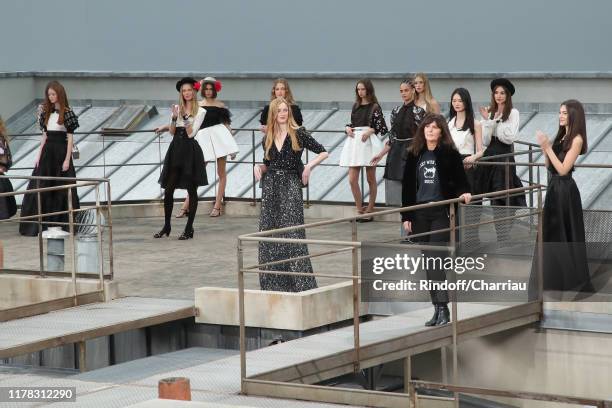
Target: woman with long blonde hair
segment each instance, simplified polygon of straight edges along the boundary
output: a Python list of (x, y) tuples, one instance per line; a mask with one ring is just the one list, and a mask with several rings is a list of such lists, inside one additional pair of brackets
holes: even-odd
[(165, 219), (164, 226), (158, 233), (154, 234), (154, 238), (159, 238), (170, 235), (171, 229), (170, 219), (174, 202), (173, 195), (176, 188), (188, 190), (189, 200), (189, 213), (184, 232), (179, 236), (178, 240), (185, 240), (193, 238), (194, 232), (193, 225), (198, 203), (197, 188), (208, 184), (202, 148), (194, 138), (200, 127), (206, 113), (204, 109), (198, 105), (196, 89), (197, 80), (186, 76), (177, 82), (176, 88), (179, 93), (179, 105), (172, 105), (171, 122), (169, 130), (173, 137), (166, 153), (162, 170), (159, 180), (160, 185), (164, 188), (164, 215)]
[[(264, 156), (263, 164), (255, 165), (254, 174), (257, 180), (262, 180), (262, 194), (259, 230), (263, 231), (304, 224), (302, 187), (308, 183), (312, 169), (329, 156), (324, 147), (311, 136), (303, 127), (299, 127), (293, 117), (290, 103), (285, 98), (277, 98), (271, 102), (265, 137), (262, 141)], [(267, 290), (297, 292), (312, 289), (317, 287), (314, 277), (267, 274), (260, 274), (260, 283), (262, 290)], [(290, 258), (308, 255), (308, 247), (302, 244), (272, 242), (259, 242), (259, 263), (263, 264)], [(313, 271), (309, 259), (301, 259), (268, 266), (261, 269), (302, 273)], [(295, 239), (305, 239), (305, 230), (296, 230), (274, 236), (278, 238)], [(318, 155), (304, 166), (301, 158), (304, 148)]]
[[(40, 113), (38, 122), (42, 132), (41, 143), (34, 165), (33, 176), (76, 178), (76, 174), (72, 158), (73, 140), (73, 133), (79, 127), (78, 118), (70, 106), (64, 87), (58, 81), (52, 81), (47, 84), (45, 91), (45, 98)], [(64, 189), (40, 193), (42, 214), (67, 211), (69, 207), (67, 193)], [(30, 216), (39, 214), (37, 194), (25, 194), (21, 208), (21, 216)], [(28, 185), (27, 190), (70, 184), (75, 182), (71, 180), (47, 180), (31, 179)], [(43, 217), (42, 229), (46, 230), (48, 226), (58, 226), (50, 223), (69, 223), (68, 213)], [(20, 234), (28, 236), (36, 236), (39, 232), (38, 224), (30, 222), (21, 222), (19, 228)], [(79, 209), (79, 201), (76, 188), (72, 188), (72, 209)], [(65, 230), (69, 229), (68, 225), (61, 225)]]
[[(303, 126), (303, 120), (300, 108), (295, 101), (290, 87), (288, 81), (284, 78), (277, 78), (273, 83), (270, 96), (270, 102), (278, 98), (282, 98), (289, 102), (292, 113), (292, 117), (298, 126)], [(261, 131), (265, 133), (268, 120), (270, 105), (268, 104), (263, 109), (260, 117)]]
[(426, 75), (421, 72), (414, 75), (415, 100), (415, 104), (420, 107), (424, 109), (428, 113), (434, 113), (439, 114), (441, 111), (440, 106), (436, 99), (433, 97), (429, 81)]
[[(9, 145), (9, 141), (5, 125), (3, 120), (0, 116), (0, 176), (4, 176), (12, 164), (12, 157)], [(0, 197), (0, 219), (7, 219), (15, 215), (17, 210), (15, 198), (14, 196), (8, 196), (4, 197)], [(6, 193), (13, 192), (13, 186), (8, 178), (0, 178), (0, 193)]]

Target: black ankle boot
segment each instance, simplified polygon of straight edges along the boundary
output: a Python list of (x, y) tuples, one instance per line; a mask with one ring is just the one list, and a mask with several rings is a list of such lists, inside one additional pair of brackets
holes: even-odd
[(426, 326), (435, 326), (438, 320), (440, 312), (440, 306), (436, 305), (434, 305), (434, 313), (431, 319), (426, 322), (425, 325)]
[(443, 305), (439, 307), (440, 311), (436, 322), (435, 324), (436, 326), (448, 324), (450, 321), (450, 312), (448, 306), (449, 305)]
[(194, 230), (192, 229), (185, 229), (185, 231), (179, 236), (178, 240), (183, 240), (192, 239), (193, 237)]
[(169, 234), (171, 231), (171, 227), (167, 226), (164, 226), (159, 232), (154, 234), (154, 238), (162, 238), (164, 235), (169, 236)]

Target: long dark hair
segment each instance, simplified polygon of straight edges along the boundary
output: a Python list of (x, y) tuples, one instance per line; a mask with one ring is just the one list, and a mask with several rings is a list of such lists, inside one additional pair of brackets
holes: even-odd
[(464, 88), (458, 88), (453, 91), (451, 95), (451, 99), (449, 115), (449, 121), (457, 116), (457, 112), (455, 110), (453, 106), (452, 101), (455, 95), (458, 95), (461, 99), (464, 106), (465, 116), (465, 120), (461, 129), (458, 130), (464, 131), (469, 129), (472, 135), (475, 135), (474, 112), (472, 102), (470, 94), (468, 90)]
[(438, 146), (442, 146), (456, 150), (446, 119), (443, 115), (432, 113), (428, 113), (424, 118), (419, 126), (417, 131), (407, 150), (414, 155), (418, 155), (426, 145), (424, 130), (426, 126), (434, 122), (441, 130), (441, 136), (438, 142)]
[(353, 108), (357, 108), (361, 103), (361, 99), (358, 94), (357, 87), (360, 83), (365, 87), (366, 91), (366, 97), (370, 103), (379, 104), (376, 96), (374, 87), (370, 79), (365, 78), (358, 81), (355, 86), (355, 93), (356, 97), (355, 102)]
[(47, 84), (45, 91), (45, 95), (43, 104), (44, 118), (44, 124), (47, 124), (50, 116), (56, 107), (52, 104), (49, 98), (48, 94), (49, 88), (56, 92), (57, 98), (57, 102), (60, 106), (58, 114), (59, 115), (57, 123), (62, 126), (64, 122), (64, 114), (67, 109), (70, 109), (66, 92), (63, 86), (57, 81), (52, 81)]
[(494, 97), (496, 89), (500, 87), (505, 91), (506, 95), (506, 100), (502, 114), (502, 122), (507, 120), (513, 108), (511, 92), (505, 86), (501, 85), (497, 85), (492, 91), (491, 95), (490, 112), (490, 119), (493, 119), (498, 107)]
[(555, 143), (560, 142), (563, 137), (566, 136), (563, 142), (563, 150), (567, 152), (570, 148), (575, 137), (579, 135), (581, 136), (583, 141), (582, 148), (580, 152), (581, 155), (586, 153), (588, 148), (587, 141), (586, 120), (583, 106), (579, 101), (572, 99), (563, 102), (561, 105), (566, 107), (568, 114), (568, 122), (567, 131), (565, 126), (560, 125), (554, 141)]

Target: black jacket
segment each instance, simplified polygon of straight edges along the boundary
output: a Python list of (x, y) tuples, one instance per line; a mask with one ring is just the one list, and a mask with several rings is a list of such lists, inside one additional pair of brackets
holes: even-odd
[[(448, 199), (457, 198), (461, 195), (470, 191), (469, 183), (463, 166), (463, 162), (460, 154), (455, 148), (447, 146), (441, 145), (434, 150), (436, 161), (436, 167), (440, 182), (441, 192), (445, 200)], [(426, 147), (416, 156), (412, 153), (408, 154), (402, 182), (402, 207), (411, 206), (416, 204), (417, 184), (417, 166), (421, 155)], [(413, 221), (415, 212), (413, 211), (402, 212), (402, 221)]]

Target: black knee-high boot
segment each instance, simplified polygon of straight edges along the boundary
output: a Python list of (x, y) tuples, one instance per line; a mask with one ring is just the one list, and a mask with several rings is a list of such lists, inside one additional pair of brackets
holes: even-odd
[(193, 238), (193, 224), (197, 209), (198, 203), (197, 191), (197, 187), (193, 186), (192, 188), (188, 189), (189, 203), (189, 210), (187, 222), (185, 229), (183, 233), (178, 239), (182, 240)]
[(170, 223), (173, 206), (173, 197), (174, 189), (166, 188), (164, 194), (164, 225), (162, 230), (155, 234), (154, 233), (154, 238), (160, 238), (164, 236), (164, 235), (169, 236), (171, 229), (171, 225)]

